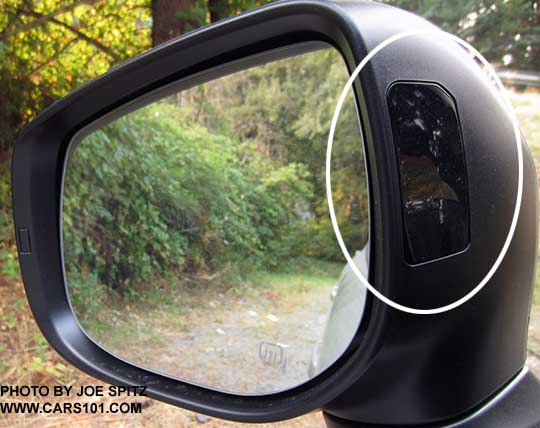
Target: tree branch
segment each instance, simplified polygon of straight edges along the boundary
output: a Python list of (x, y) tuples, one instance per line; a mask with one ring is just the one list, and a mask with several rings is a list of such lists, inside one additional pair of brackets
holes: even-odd
[(32, 69), (28, 74), (29, 76), (33, 75), (42, 68), (50, 64), (55, 60), (61, 56), (65, 51), (75, 43), (78, 41), (78, 37), (74, 37), (67, 43), (59, 49), (49, 58), (47, 58), (47, 60), (42, 62)]
[[(22, 23), (11, 25), (2, 32), (0, 32), (0, 40), (5, 41), (9, 37), (16, 34), (27, 31), (40, 26), (51, 19), (59, 15), (70, 11), (81, 5), (92, 5), (102, 0), (80, 0), (68, 5), (62, 6), (55, 10), (45, 15), (41, 14), (32, 21), (27, 23)], [(18, 9), (17, 13), (27, 14), (27, 11)]]
[(12, 7), (10, 6), (6, 6), (3, 12), (7, 15), (9, 16), (9, 11), (10, 9), (14, 13), (14, 17), (11, 19), (9, 19), (5, 27), (1, 32), (0, 30), (0, 41), (4, 41), (4, 34), (11, 33), (11, 28), (16, 25), (16, 23), (19, 18), (20, 14), (20, 10)]
[(103, 52), (107, 54), (116, 62), (122, 61), (122, 58), (110, 48), (106, 46), (97, 40), (90, 37), (80, 31), (76, 28), (66, 23), (48, 15), (43, 15), (37, 12), (30, 10), (23, 10), (23, 13), (36, 18), (37, 19), (45, 18), (45, 22), (49, 22), (62, 27), (66, 29), (76, 35), (79, 39), (83, 40), (97, 48)]

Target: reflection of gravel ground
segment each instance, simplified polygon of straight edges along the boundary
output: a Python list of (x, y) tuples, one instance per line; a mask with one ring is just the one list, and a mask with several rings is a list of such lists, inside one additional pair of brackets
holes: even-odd
[[(239, 301), (225, 308), (210, 310), (204, 309), (205, 314), (198, 313), (197, 318), (207, 319), (205, 323), (194, 323), (187, 333), (170, 332), (166, 340), (173, 345), (161, 350), (159, 359), (152, 364), (157, 367), (164, 367), (162, 370), (197, 383), (209, 385), (221, 389), (245, 393), (255, 393), (272, 392), (292, 387), (308, 380), (308, 366), (311, 360), (314, 345), (323, 333), (326, 316), (330, 308), (331, 302), (329, 297), (332, 285), (326, 287), (316, 287), (305, 293), (297, 304), (281, 309), (278, 304), (270, 311), (258, 302)], [(274, 358), (276, 365), (262, 362), (259, 353), (261, 342), (276, 344), (275, 350), (278, 355)]]
[[(323, 286), (305, 287), (302, 291), (291, 296), (277, 296), (262, 289), (253, 297), (239, 297), (234, 295), (220, 294), (215, 300), (196, 302), (192, 301), (188, 312), (180, 320), (172, 318), (169, 324), (149, 313), (144, 317), (140, 313), (138, 323), (145, 336), (160, 338), (159, 342), (151, 345), (151, 352), (140, 348), (132, 350), (130, 344), (124, 343), (122, 349), (104, 345), (112, 352), (137, 364), (184, 380), (218, 389), (241, 393), (260, 393), (275, 392), (293, 387), (308, 381), (308, 370), (315, 344), (322, 338), (327, 315), (332, 305), (330, 294), (334, 284)], [(274, 364), (262, 361), (260, 346), (266, 346), (263, 351), (277, 353), (269, 358)], [(142, 342), (133, 339), (133, 344)], [(101, 342), (108, 342), (105, 336)], [(178, 329), (178, 320), (182, 327)]]

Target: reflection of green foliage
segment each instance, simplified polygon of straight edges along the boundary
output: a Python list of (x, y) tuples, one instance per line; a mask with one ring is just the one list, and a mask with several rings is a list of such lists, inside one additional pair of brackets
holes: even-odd
[[(105, 284), (135, 298), (139, 283), (174, 273), (198, 274), (202, 271), (217, 271), (233, 265), (244, 270), (279, 269), (291, 258), (304, 256), (343, 261), (328, 216), (324, 178), (326, 140), (334, 104), (347, 75), (340, 56), (331, 49), (273, 63), (230, 76), (154, 104), (113, 122), (83, 140), (73, 154), (66, 175), (63, 212), (64, 250), (69, 278), (79, 306), (102, 299), (99, 284)], [(342, 112), (333, 155), (333, 194), (337, 216), (345, 239), (352, 252), (364, 245), (368, 234), (367, 192), (363, 153), (354, 103), (350, 96)]]
[[(232, 134), (241, 138), (254, 140), (260, 151), (280, 163), (297, 162), (304, 164), (310, 173), (310, 178), (314, 191), (308, 206), (302, 208), (310, 211), (314, 216), (308, 227), (298, 231), (291, 239), (313, 256), (343, 261), (330, 224), (326, 199), (325, 172), (325, 161), (327, 141), (331, 120), (338, 97), (348, 77), (347, 69), (338, 53), (333, 49), (327, 49), (257, 67), (219, 80), (213, 84), (208, 85), (205, 98), (198, 103), (202, 113), (198, 116), (200, 122), (214, 132)], [(351, 252), (365, 245), (368, 232), (368, 202), (363, 149), (357, 115), (352, 94), (348, 94), (342, 109), (335, 135), (332, 156), (332, 185), (334, 205), (343, 236)], [(209, 103), (213, 108), (207, 109)]]
[(66, 177), (63, 210), (64, 247), (68, 272), (82, 271), (97, 274), (100, 281), (113, 287), (128, 290), (130, 284), (173, 271), (193, 272), (202, 269), (215, 269), (229, 260), (249, 261), (254, 264), (278, 262), (264, 258), (265, 250), (279, 240), (288, 225), (294, 223), (294, 206), (311, 195), (307, 172), (301, 164), (291, 164), (281, 167), (254, 151), (249, 143), (240, 143), (228, 137), (212, 135), (202, 128), (195, 126), (181, 127), (182, 115), (178, 108), (163, 101), (114, 122), (83, 140), (71, 159)]

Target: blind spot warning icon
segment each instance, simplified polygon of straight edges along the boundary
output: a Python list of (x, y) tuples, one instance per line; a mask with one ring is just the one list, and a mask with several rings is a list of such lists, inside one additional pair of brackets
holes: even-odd
[(263, 364), (272, 366), (279, 367), (284, 374), (286, 371), (286, 362), (287, 364), (285, 353), (284, 346), (277, 343), (262, 341), (259, 345), (258, 355)]

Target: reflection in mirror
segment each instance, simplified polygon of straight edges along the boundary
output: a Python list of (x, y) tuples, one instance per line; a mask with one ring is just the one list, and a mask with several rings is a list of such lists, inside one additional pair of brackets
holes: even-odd
[[(216, 389), (245, 394), (271, 393), (298, 386), (329, 367), (347, 348), (358, 330), (366, 302), (365, 290), (346, 265), (333, 233), (327, 209), (325, 182), (325, 155), (327, 138), (335, 103), (349, 75), (340, 55), (334, 49), (323, 49), (247, 69), (175, 94), (114, 120), (84, 138), (72, 152), (65, 172), (62, 223), (64, 261), (70, 299), (79, 322), (92, 339), (117, 356), (145, 368)], [(335, 207), (342, 233), (359, 267), (367, 273), (368, 259), (369, 207), (363, 149), (354, 99), (350, 93), (342, 111), (334, 143), (332, 177)]]

